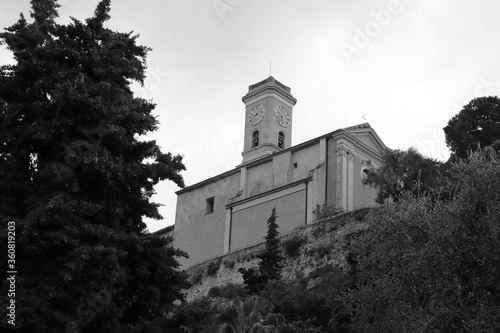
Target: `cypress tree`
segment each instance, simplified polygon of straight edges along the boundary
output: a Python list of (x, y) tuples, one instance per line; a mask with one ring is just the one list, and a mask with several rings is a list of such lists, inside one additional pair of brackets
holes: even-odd
[[(183, 179), (179, 172), (185, 169), (180, 156), (162, 152), (155, 141), (140, 141), (139, 137), (157, 129), (159, 124), (152, 114), (156, 104), (133, 96), (130, 86), (132, 82), (144, 83), (148, 47), (137, 45), (137, 36), (108, 29), (104, 25), (109, 18), (110, 0), (100, 0), (93, 16), (83, 22), (76, 19), (64, 26), (56, 23), (58, 5), (55, 0), (32, 0), (31, 23), (22, 14), (18, 21), (0, 34), (0, 43), (12, 51), (16, 64), (0, 66), (0, 216), (3, 233), (9, 220), (16, 223), (16, 327), (2, 322), (3, 327), (25, 332), (136, 332), (152, 326), (154, 321), (169, 311), (185, 283), (184, 276), (179, 272), (176, 258), (186, 254), (171, 247), (171, 241), (148, 233), (143, 217), (159, 219), (158, 204), (150, 201), (155, 185), (162, 180), (170, 180), (183, 187)], [(5, 279), (2, 283), (1, 304), (6, 304)]]
[(267, 222), (268, 231), (265, 237), (265, 250), (257, 256), (262, 260), (259, 263), (259, 270), (261, 274), (266, 277), (266, 280), (275, 279), (279, 279), (281, 275), (281, 263), (284, 259), (281, 254), (280, 242), (279, 238), (278, 226), (276, 222), (278, 217), (276, 211), (275, 206), (272, 210), (272, 213)]
[(244, 283), (247, 289), (251, 292), (255, 294), (262, 290), (269, 280), (278, 279), (281, 277), (281, 264), (284, 259), (281, 252), (278, 228), (276, 221), (278, 217), (276, 212), (276, 208), (274, 207), (271, 215), (267, 221), (268, 230), (265, 239), (265, 248), (263, 252), (258, 254), (257, 256), (260, 260), (258, 270), (252, 268), (246, 269), (241, 267), (239, 270), (243, 277)]

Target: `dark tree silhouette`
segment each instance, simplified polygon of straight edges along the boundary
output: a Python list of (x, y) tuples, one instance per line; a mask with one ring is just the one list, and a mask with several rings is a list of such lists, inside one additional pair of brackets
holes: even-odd
[(284, 258), (281, 254), (281, 250), (279, 237), (278, 226), (276, 221), (278, 217), (276, 212), (276, 208), (274, 207), (271, 215), (267, 221), (268, 230), (265, 239), (265, 250), (257, 256), (260, 260), (259, 265), (259, 270), (262, 275), (268, 280), (275, 279), (279, 279), (281, 275), (282, 262)]
[(392, 198), (396, 202), (403, 192), (409, 191), (416, 195), (422, 194), (427, 191), (434, 189), (438, 189), (443, 184), (444, 180), (441, 176), (440, 172), (445, 172), (446, 166), (436, 160), (421, 155), (415, 148), (410, 148), (406, 151), (395, 149), (387, 149), (383, 154), (382, 166), (377, 169), (373, 169), (368, 172), (366, 180), (364, 182), (374, 187), (378, 190), (376, 201), (378, 203), (382, 203), (388, 198)]
[(500, 99), (497, 97), (489, 96), (476, 98), (472, 100), (456, 115), (450, 119), (447, 125), (444, 129), (446, 143), (452, 153), (452, 158), (466, 158), (469, 151), (473, 151), (480, 147), (491, 146), (495, 141), (500, 139)]
[[(0, 217), (2, 221), (2, 235), (9, 220), (16, 224), (16, 269), (19, 273), (16, 283), (16, 329), (25, 332), (79, 331), (84, 332), (116, 332), (120, 329), (133, 332), (146, 328), (158, 317), (169, 311), (185, 283), (184, 277), (178, 270), (177, 257), (186, 254), (172, 248), (170, 241), (148, 233), (142, 217), (161, 219), (156, 203), (150, 202), (153, 186), (162, 180), (171, 180), (181, 187), (185, 185), (179, 171), (184, 170), (182, 157), (161, 152), (155, 141), (139, 141), (139, 136), (157, 129), (158, 122), (151, 113), (156, 105), (143, 99), (134, 97), (130, 87), (131, 82), (144, 83), (145, 61), (149, 48), (136, 44), (136, 35), (108, 30), (104, 25), (109, 18), (110, 0), (100, 0), (94, 15), (84, 22), (74, 19), (67, 25), (56, 24), (58, 4), (53, 0), (32, 0), (31, 23), (21, 15), (19, 21), (0, 34), (0, 42), (13, 53), (16, 64), (0, 66)], [(7, 304), (6, 292), (1, 292), (1, 304)]]

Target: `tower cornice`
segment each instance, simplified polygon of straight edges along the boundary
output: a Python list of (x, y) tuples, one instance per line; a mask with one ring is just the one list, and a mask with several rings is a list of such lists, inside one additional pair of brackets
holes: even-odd
[(291, 89), (270, 76), (266, 79), (255, 84), (249, 86), (249, 90), (247, 94), (242, 97), (242, 101), (246, 104), (250, 100), (255, 98), (263, 94), (272, 92), (278, 95), (292, 105), (292, 106), (296, 104), (297, 100), (291, 95)]

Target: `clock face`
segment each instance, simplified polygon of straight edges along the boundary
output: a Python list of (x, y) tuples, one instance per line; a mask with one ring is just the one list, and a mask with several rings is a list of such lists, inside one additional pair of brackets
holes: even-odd
[(276, 120), (281, 126), (286, 127), (290, 124), (290, 116), (287, 110), (282, 106), (278, 106), (275, 110), (275, 116)]
[(251, 125), (255, 125), (257, 124), (263, 119), (265, 112), (264, 106), (260, 104), (256, 105), (251, 109), (251, 110), (248, 116), (248, 123)]

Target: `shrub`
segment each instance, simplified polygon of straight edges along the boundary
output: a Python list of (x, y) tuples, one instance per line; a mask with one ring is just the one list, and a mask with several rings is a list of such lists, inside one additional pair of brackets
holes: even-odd
[(237, 253), (239, 254), (236, 257), (236, 262), (241, 263), (245, 261), (245, 255), (241, 253)]
[(320, 333), (321, 331), (319, 328), (315, 327), (308, 326), (308, 323), (304, 323), (299, 321), (299, 322), (290, 323), (284, 324), (279, 326), (279, 332), (282, 333)]
[(214, 318), (218, 311), (217, 307), (207, 296), (188, 302), (184, 302), (178, 307), (176, 309), (171, 319), (172, 325), (170, 328), (169, 326), (163, 327), (163, 332), (192, 332), (205, 333), (214, 332), (217, 327)]
[(319, 222), (312, 226), (312, 230), (311, 233), (314, 238), (317, 238), (325, 234), (326, 230), (326, 227), (324, 222)]
[(364, 208), (366, 209), (360, 209), (354, 212), (354, 219), (359, 222), (364, 220), (364, 219), (366, 215), (369, 211), (369, 208)]
[(315, 210), (314, 208), (313, 212), (318, 220), (332, 216), (338, 213), (339, 211), (340, 210), (336, 209), (334, 205), (331, 205), (327, 203), (325, 203), (322, 205), (317, 204)]
[(332, 264), (327, 264), (323, 266), (319, 268), (318, 268), (310, 273), (309, 272), (309, 277), (311, 278), (315, 278), (320, 277), (334, 271), (336, 271), (339, 269), (334, 268)]
[(222, 260), (218, 259), (210, 262), (207, 267), (207, 275), (209, 276), (213, 276), (216, 274), (220, 267), (221, 261)]
[(301, 280), (300, 279), (304, 278), (305, 275), (303, 270), (298, 270), (295, 274), (295, 279)]
[(223, 261), (223, 264), (225, 268), (232, 269), (234, 268), (235, 264), (234, 260), (228, 259), (227, 259)]
[(322, 244), (314, 248), (311, 249), (307, 252), (311, 255), (314, 255), (315, 259), (318, 260), (323, 258), (331, 253), (332, 248), (330, 244)]
[[(224, 306), (216, 317), (216, 318), (221, 324), (218, 329), (218, 332), (268, 332), (269, 326), (265, 326), (262, 324), (269, 322), (273, 323), (273, 319), (280, 315), (272, 315), (268, 316), (271, 305), (266, 299), (258, 296), (252, 296), (244, 300), (237, 298), (231, 301), (228, 305)], [(283, 323), (285, 318), (281, 319), (276, 321), (282, 323)]]
[(191, 278), (190, 281), (192, 285), (201, 284), (203, 277), (203, 272), (198, 270), (191, 274)]
[(300, 251), (300, 247), (305, 243), (305, 239), (303, 237), (295, 236), (293, 238), (286, 240), (282, 243), (285, 254), (289, 257), (295, 257), (299, 255)]
[[(338, 332), (335, 330), (328, 330), (329, 323), (332, 318), (333, 312), (341, 305), (331, 293), (319, 288), (309, 290), (299, 280), (287, 281), (273, 281), (269, 282), (262, 294), (273, 303), (274, 307), (273, 311), (281, 313), (286, 319), (290, 330), (284, 331), (280, 330), (280, 332)], [(342, 318), (336, 318), (338, 322)], [(295, 330), (290, 329), (295, 327)]]
[(246, 291), (244, 287), (241, 285), (236, 284), (232, 283), (228, 283), (225, 285), (212, 287), (209, 291), (207, 295), (208, 297), (219, 298), (233, 299), (239, 297), (243, 297), (246, 295)]

